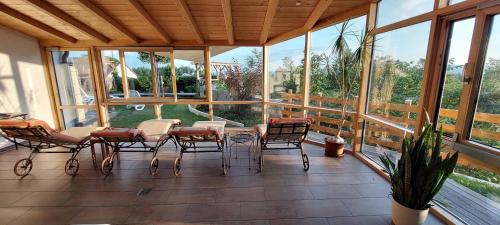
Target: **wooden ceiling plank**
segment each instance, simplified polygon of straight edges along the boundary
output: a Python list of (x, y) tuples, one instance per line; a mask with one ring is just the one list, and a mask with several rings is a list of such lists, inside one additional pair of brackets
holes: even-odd
[(71, 16), (67, 13), (46, 1), (44, 0), (24, 0), (29, 3), (33, 6), (57, 18), (66, 23), (99, 40), (105, 43), (109, 43), (110, 39), (104, 35), (82, 22)]
[(260, 36), (259, 43), (263, 44), (266, 43), (271, 27), (273, 19), (275, 16), (278, 8), (279, 2), (279, 0), (269, 0), (266, 12), (265, 17)]
[(168, 43), (169, 43), (173, 42), (169, 35), (161, 26), (147, 11), (142, 5), (141, 3), (136, 0), (128, 0), (130, 3), (152, 27), (159, 33), (161, 38)]
[(308, 30), (312, 28), (322, 15), (328, 8), (331, 5), (332, 1), (333, 0), (320, 0), (315, 7), (309, 16), (304, 25), (304, 28), (308, 29)]
[(230, 45), (234, 44), (234, 34), (233, 27), (232, 16), (231, 1), (229, 0), (221, 0), (222, 7), (224, 16), (226, 30), (228, 42)]
[(62, 32), (51, 27), (45, 24), (11, 8), (1, 3), (0, 4), (0, 12), (2, 12), (23, 22), (35, 27), (48, 33), (71, 43), (76, 43), (78, 40), (75, 38)]
[(196, 38), (196, 40), (199, 44), (203, 44), (204, 43), (204, 39), (195, 21), (185, 0), (175, 0), (175, 2), (180, 10), (180, 12), (185, 18), (190, 26), (191, 29)]
[(93, 12), (95, 14), (107, 22), (123, 34), (136, 43), (140, 43), (141, 39), (139, 38), (128, 29), (122, 24), (115, 19), (113, 17), (97, 6), (92, 2), (89, 0), (77, 0), (78, 3), (82, 6)]

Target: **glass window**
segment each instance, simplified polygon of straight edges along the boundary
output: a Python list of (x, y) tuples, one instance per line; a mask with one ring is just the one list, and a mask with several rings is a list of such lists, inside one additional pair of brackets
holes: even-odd
[(261, 121), (262, 117), (262, 106), (259, 102), (259, 104), (217, 104), (213, 105), (214, 114), (215, 120), (224, 120), (227, 122), (227, 126), (244, 127), (253, 127), (254, 125), (262, 123)]
[(125, 66), (125, 73), (127, 78), (128, 84), (129, 94), (129, 98), (150, 97), (154, 97), (153, 88), (153, 82), (151, 66), (151, 58), (149, 52), (124, 52)]
[(138, 104), (127, 104), (129, 105), (108, 106), (108, 121), (111, 127), (128, 128), (135, 128), (143, 121), (151, 119), (155, 119), (154, 111), (154, 107), (150, 105)]
[(274, 45), (269, 48), (269, 85), (270, 99), (271, 101), (298, 104), (301, 102), (300, 98), (302, 90), (304, 59), (305, 36), (301, 36), (275, 45)]
[(382, 124), (375, 123), (365, 120), (363, 140), (362, 148), (362, 152), (368, 157), (374, 161), (380, 164), (381, 163), (379, 157), (384, 154), (388, 154), (394, 162), (399, 159), (403, 137), (406, 135), (404, 131)]
[(162, 97), (173, 97), (173, 90), (171, 65), (170, 52), (155, 52), (156, 69), (158, 82), (158, 86), (159, 96)]
[(488, 45), (487, 47), (481, 80), (481, 84), (478, 95), (473, 122), (470, 139), (477, 142), (497, 148), (500, 148), (500, 16), (497, 15), (492, 18), (492, 22)]
[(76, 127), (97, 126), (98, 125), (97, 120), (97, 113), (95, 109), (93, 108), (72, 108), (70, 109), (62, 109), (62, 114), (65, 127), (67, 130), (67, 128)]
[(448, 5), (452, 5), (458, 3), (466, 1), (467, 0), (449, 0)]
[(119, 98), (123, 98), (122, 74), (120, 66), (120, 61), (119, 50), (101, 50), (101, 55), (102, 73), (106, 94), (107, 99)]
[[(500, 218), (498, 214), (500, 198), (500, 173), (499, 168), (494, 165), (492, 161), (480, 155), (463, 151), (460, 152), (458, 161), (453, 173), (449, 177), (444, 184), (440, 192), (436, 195), (434, 203), (437, 204), (453, 214), (457, 216), (467, 224), (500, 224)], [(443, 152), (455, 152), (451, 147), (445, 146)]]
[(449, 39), (447, 48), (446, 67), (444, 71), (442, 92), (438, 122), (438, 127), (443, 127), (443, 131), (445, 135), (450, 136), (455, 132), (456, 119), (457, 119), (461, 93), (463, 88), (463, 75), (464, 67), (468, 60), (469, 52), (474, 26), (475, 18), (472, 18), (453, 22), (450, 28)]
[(92, 71), (89, 62), (89, 58), (88, 51), (52, 51), (52, 58), (57, 86), (61, 105), (94, 105), (95, 103), (93, 80), (91, 75)]
[(262, 79), (262, 47), (243, 47), (219, 46), (219, 47), (210, 47), (211, 55), (212, 91), (214, 101), (239, 101), (256, 100), (261, 99)]
[[(356, 50), (360, 47), (360, 41), (364, 35), (366, 17), (362, 16), (343, 23), (328, 27), (311, 33), (311, 67), (310, 90), (310, 106), (317, 106), (327, 108), (335, 108), (340, 109), (342, 105), (342, 93), (349, 93), (346, 99), (350, 99), (348, 108), (352, 110), (355, 105), (355, 100), (358, 94), (360, 67), (357, 69), (349, 70), (346, 76), (342, 76), (343, 73), (338, 69), (339, 61), (334, 51), (336, 49), (334, 44), (336, 40), (344, 40), (347, 46), (346, 51), (349, 55), (354, 55)], [(343, 77), (347, 77), (346, 88), (344, 92), (341, 85)], [(345, 67), (352, 68), (353, 60)]]
[(377, 27), (381, 27), (393, 23), (416, 16), (428, 12), (432, 11), (434, 7), (434, 0), (383, 0), (378, 3), (377, 22)]
[[(340, 113), (335, 113), (327, 112), (316, 110), (308, 110), (308, 117), (313, 118), (313, 122), (310, 127), (310, 131), (307, 136), (308, 140), (313, 140), (320, 143), (324, 143), (324, 139), (328, 136), (333, 136), (337, 135), (339, 126), (342, 123)], [(341, 136), (346, 140), (348, 144), (352, 144), (352, 139), (354, 132), (353, 119), (352, 114), (348, 114), (342, 128)], [(348, 148), (352, 148), (349, 145)]]
[(182, 123), (182, 126), (192, 126), (193, 123), (197, 121), (205, 121), (209, 120), (208, 117), (208, 105), (196, 105), (178, 104), (173, 105), (161, 105), (161, 119), (180, 119)]
[(412, 128), (415, 126), (416, 114), (418, 110), (418, 105), (425, 61), (427, 45), (431, 22), (429, 21), (418, 24), (376, 35), (371, 66), (367, 113), (381, 117), (404, 126)]
[(177, 94), (177, 98), (206, 98), (205, 85), (204, 58), (204, 50), (174, 50), (174, 60), (176, 79)]

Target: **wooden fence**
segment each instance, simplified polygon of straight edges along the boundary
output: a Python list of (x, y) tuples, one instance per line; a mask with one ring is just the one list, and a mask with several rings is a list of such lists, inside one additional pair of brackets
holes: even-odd
[[(403, 127), (412, 128), (416, 126), (416, 114), (418, 111), (418, 107), (412, 104), (411, 99), (402, 104), (392, 103), (374, 104), (370, 104), (369, 107), (371, 114), (386, 119)], [(365, 135), (365, 143), (372, 145), (378, 145), (396, 150), (400, 150), (402, 138), (405, 135), (403, 131), (389, 126), (384, 126), (369, 122), (366, 126)], [(341, 112), (324, 112), (312, 109), (308, 111), (308, 115), (314, 119), (311, 129), (317, 132), (332, 135), (336, 134), (338, 126), (341, 122), (339, 118)], [(339, 110), (342, 103), (342, 99), (326, 97), (320, 95), (310, 96), (310, 102), (311, 108), (318, 107), (331, 108), (325, 105), (332, 104), (337, 105)], [(473, 128), (472, 132), (476, 138), (484, 138), (497, 141), (500, 141), (500, 132)], [(500, 127), (500, 115), (484, 113), (476, 113), (475, 117), (475, 121), (495, 124)], [(282, 99), (287, 103), (296, 103), (302, 101), (302, 94), (282, 93)], [(285, 107), (281, 112), (282, 115), (288, 117), (300, 117), (303, 115), (298, 108), (290, 107)], [(456, 120), (458, 116), (458, 110), (448, 109), (440, 109), (440, 117)], [(343, 128), (343, 137), (352, 137), (354, 129), (353, 122), (345, 121)], [(455, 125), (451, 124), (442, 124), (443, 132), (454, 133), (455, 129)], [(355, 109), (357, 99), (347, 100), (348, 108)], [(352, 110), (347, 114), (353, 115)], [(391, 115), (390, 112), (398, 112)], [(401, 116), (393, 116), (397, 114)]]

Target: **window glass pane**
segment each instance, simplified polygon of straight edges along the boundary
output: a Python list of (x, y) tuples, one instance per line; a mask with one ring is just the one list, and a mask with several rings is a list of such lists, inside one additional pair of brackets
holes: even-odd
[[(364, 34), (366, 17), (364, 16), (349, 21), (316, 31), (311, 33), (311, 67), (310, 90), (310, 106), (317, 106), (325, 108), (334, 108), (338, 109), (342, 108), (342, 93), (348, 93), (347, 98), (350, 99), (348, 108), (352, 111), (358, 93), (360, 68), (349, 70), (346, 77), (347, 79), (345, 91), (342, 91), (342, 74), (339, 68), (339, 61), (333, 50), (336, 49), (334, 44), (336, 40), (345, 40), (348, 47), (346, 52), (352, 56), (360, 46), (360, 40)], [(356, 60), (352, 60), (344, 67), (353, 68), (351, 63)]]
[(62, 109), (62, 113), (64, 123), (66, 130), (67, 128), (76, 127), (97, 126), (97, 114), (95, 109), (91, 108), (76, 108), (74, 109)]
[(378, 3), (377, 22), (377, 27), (384, 26), (393, 23), (429, 12), (433, 10), (434, 4), (434, 0), (383, 0)]
[(275, 45), (274, 45), (269, 48), (269, 84), (270, 100), (277, 102), (284, 102), (296, 104), (300, 104), (300, 94), (302, 91), (302, 86), (304, 71), (303, 73), (305, 37), (301, 36)]
[(161, 119), (180, 119), (182, 123), (182, 126), (192, 126), (193, 123), (197, 121), (205, 121), (209, 120), (208, 117), (208, 105), (184, 105), (178, 104), (174, 105), (161, 105)]
[(219, 46), (219, 47), (210, 47), (211, 55), (211, 64), (213, 101), (241, 101), (261, 99), (262, 69), (262, 47), (237, 47)]
[(170, 52), (155, 52), (156, 68), (158, 82), (158, 86), (159, 96), (162, 97), (173, 97), (172, 80)]
[(424, 67), (429, 32), (431, 23), (430, 21), (376, 35), (371, 66), (367, 113), (378, 116), (407, 127), (414, 128), (416, 121), (417, 112)]
[[(307, 136), (308, 140), (313, 140), (317, 142), (324, 143), (324, 139), (328, 136), (335, 136), (338, 132), (339, 125), (342, 123), (340, 113), (341, 112), (335, 113), (313, 110), (308, 110), (308, 117), (313, 118), (313, 122), (310, 127), (310, 131)], [(352, 114), (348, 114), (345, 122), (342, 127), (341, 137), (345, 139), (348, 144), (352, 144), (352, 139), (354, 132), (353, 119)], [(352, 148), (349, 145), (348, 148)]]
[(468, 60), (469, 52), (474, 26), (475, 18), (472, 18), (453, 22), (450, 32), (451, 37), (448, 43), (448, 51), (446, 60), (447, 64), (444, 72), (444, 85), (442, 89), (442, 93), (439, 117), (438, 120), (438, 127), (442, 126), (444, 134), (451, 137), (455, 130), (456, 121), (458, 114), (458, 109), (463, 86), (463, 74), (464, 66)]
[(108, 116), (109, 122), (111, 127), (132, 128), (135, 128), (143, 121), (151, 119), (155, 119), (153, 106), (149, 105), (139, 104), (127, 104), (129, 105), (108, 106)]
[(389, 155), (391, 159), (395, 162), (400, 156), (401, 147), (403, 138), (405, 136), (405, 132), (387, 125), (370, 122), (365, 120), (363, 140), (362, 149), (362, 153), (377, 163), (381, 164), (379, 157), (385, 154)]
[(204, 60), (204, 50), (174, 50), (174, 59), (176, 79), (177, 94), (177, 98), (206, 98), (205, 89), (205, 83)]
[(102, 50), (101, 53), (102, 73), (106, 94), (107, 99), (119, 98), (123, 98), (122, 74), (120, 64), (120, 58), (118, 50)]
[(466, 1), (464, 0), (449, 0), (449, 3), (448, 4), (450, 5), (462, 2)]
[(128, 84), (129, 94), (129, 98), (150, 97), (154, 97), (153, 88), (153, 83), (151, 67), (151, 58), (149, 52), (124, 52), (125, 64), (125, 73), (127, 78)]
[[(500, 199), (500, 169), (493, 164), (495, 159), (491, 159), (485, 158), (485, 155), (471, 155), (465, 152), (460, 152), (458, 161), (453, 173), (452, 173), (444, 184), (440, 192), (436, 195), (434, 203), (442, 207), (456, 216), (467, 224), (500, 224), (500, 218), (498, 214)], [(448, 145), (444, 147), (444, 152), (455, 152)]]
[(227, 122), (227, 126), (242, 127), (253, 127), (254, 125), (262, 123), (261, 121), (262, 115), (262, 108), (261, 104), (217, 104), (213, 105), (215, 120), (224, 120)]
[(267, 113), (267, 118), (301, 118), (303, 117), (303, 113), (301, 109), (296, 106), (287, 107), (283, 106), (274, 105), (270, 105), (268, 108)]
[(89, 64), (89, 57), (87, 51), (52, 51), (52, 57), (60, 101), (60, 105), (94, 105), (95, 103), (94, 90), (93, 81), (91, 77), (91, 68)]
[(482, 75), (481, 85), (479, 91), (471, 133), (471, 139), (480, 143), (491, 146), (496, 148), (500, 148), (500, 16), (496, 14), (493, 19), (489, 41), (485, 59), (484, 69)]

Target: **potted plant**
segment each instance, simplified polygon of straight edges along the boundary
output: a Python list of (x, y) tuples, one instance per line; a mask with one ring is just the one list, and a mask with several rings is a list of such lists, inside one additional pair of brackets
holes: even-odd
[(387, 154), (380, 157), (385, 170), (389, 175), (391, 184), (392, 196), (392, 220), (395, 225), (416, 225), (423, 224), (427, 216), (428, 211), (431, 206), (430, 202), (433, 198), (440, 190), (448, 177), (453, 171), (458, 159), (458, 151), (450, 156), (449, 152), (446, 157), (442, 157), (442, 129), (440, 129), (435, 136), (432, 126), (429, 122), (425, 127), (421, 135), (415, 141), (413, 136), (409, 138), (404, 138), (402, 145), (402, 153), (400, 158), (396, 163), (392, 162)]
[[(345, 139), (341, 137), (342, 129), (348, 117), (348, 102), (356, 96), (358, 84), (363, 62), (366, 56), (364, 52), (368, 52), (371, 47), (370, 40), (370, 32), (360, 35), (350, 29), (351, 24), (347, 21), (342, 23), (339, 29), (339, 34), (333, 40), (329, 54), (323, 54), (322, 57), (326, 67), (329, 79), (335, 81), (337, 92), (341, 101), (340, 122), (336, 136), (329, 136), (325, 138), (325, 155), (329, 156), (338, 157), (343, 156), (344, 152)], [(349, 45), (354, 42), (358, 42), (353, 46)], [(350, 48), (354, 46), (354, 51)]]

